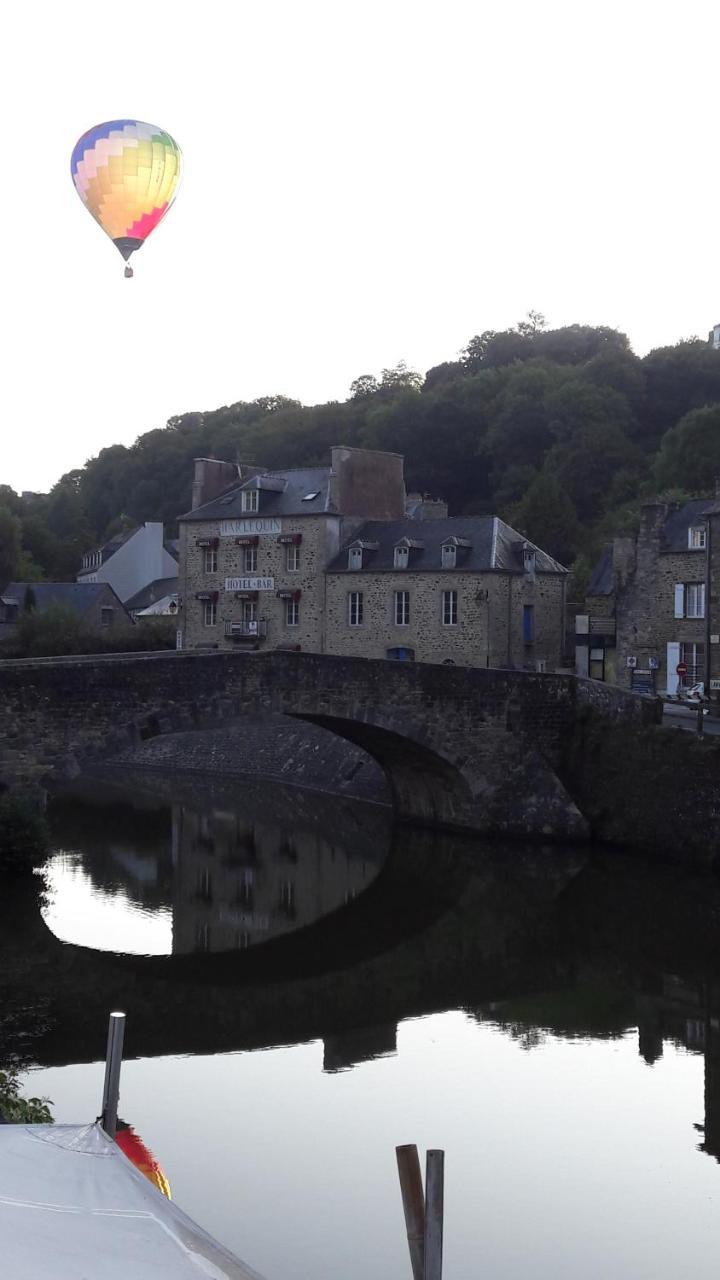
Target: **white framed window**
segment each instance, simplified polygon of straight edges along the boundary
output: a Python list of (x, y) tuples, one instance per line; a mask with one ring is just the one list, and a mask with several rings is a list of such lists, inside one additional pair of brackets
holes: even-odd
[(706, 549), (706, 527), (698, 526), (688, 528), (688, 549)]
[(285, 624), (289, 627), (294, 627), (299, 625), (299, 602), (295, 600), (285, 600)]
[(444, 626), (457, 625), (458, 619), (458, 594), (457, 590), (447, 590), (442, 592), (442, 622)]
[(680, 661), (687, 665), (687, 674), (683, 679), (683, 684), (689, 686), (703, 680), (704, 676), (705, 648), (703, 644), (693, 643), (681, 643), (679, 647)]
[(246, 546), (243, 550), (243, 569), (245, 574), (252, 574), (257, 572), (257, 546)]
[(259, 489), (251, 489), (247, 490), (243, 490), (241, 496), (241, 507), (243, 512), (250, 513), (255, 513), (258, 511), (259, 493)]
[(203, 601), (203, 626), (208, 627), (216, 625), (217, 619), (217, 601)]
[(362, 570), (362, 547), (350, 547), (348, 554), (348, 568), (351, 570)]
[(218, 553), (216, 548), (205, 547), (203, 557), (203, 571), (206, 573), (213, 573), (217, 572), (218, 564)]
[(394, 608), (395, 624), (399, 626), (404, 626), (409, 625), (410, 619), (410, 595), (408, 591), (396, 591), (394, 594)]
[(679, 618), (685, 618), (703, 619), (705, 615), (705, 583), (700, 583), (675, 584), (674, 595), (674, 617)]
[(299, 545), (293, 544), (286, 545), (285, 564), (286, 572), (299, 572), (300, 568), (300, 549)]
[(454, 569), (456, 566), (456, 557), (457, 549), (454, 544), (443, 544), (441, 550), (441, 564), (443, 569)]
[(407, 569), (409, 561), (409, 548), (403, 545), (399, 545), (394, 548), (394, 567), (397, 569)]
[(348, 622), (350, 626), (360, 626), (363, 622), (363, 593), (355, 591), (348, 593)]

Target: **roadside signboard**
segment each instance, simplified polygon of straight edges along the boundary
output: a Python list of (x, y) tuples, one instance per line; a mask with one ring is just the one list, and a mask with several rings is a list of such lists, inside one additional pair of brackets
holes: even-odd
[(676, 673), (679, 677), (684, 678), (687, 674), (688, 670), (687, 663), (683, 662), (679, 662), (676, 667)]

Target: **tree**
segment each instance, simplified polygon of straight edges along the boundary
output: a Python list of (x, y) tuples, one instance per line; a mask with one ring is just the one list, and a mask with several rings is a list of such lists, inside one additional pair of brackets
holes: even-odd
[(652, 351), (641, 361), (648, 389), (642, 419), (642, 434), (649, 448), (657, 447), (663, 434), (691, 410), (714, 404), (720, 403), (720, 351), (716, 351), (706, 342), (696, 339)]
[(6, 507), (0, 507), (0, 588), (4, 587), (15, 577), (21, 556), (21, 523)]
[(379, 384), (377, 378), (371, 374), (362, 374), (350, 384), (350, 398), (357, 400), (366, 399), (376, 394), (379, 389)]
[(679, 487), (698, 494), (713, 492), (716, 477), (720, 477), (720, 404), (690, 411), (670, 430), (664, 435), (653, 469), (653, 478), (658, 487)]
[(572, 562), (580, 544), (581, 532), (575, 508), (565, 488), (554, 474), (543, 471), (531, 484), (522, 500), (508, 512), (507, 520), (525, 536), (566, 565)]

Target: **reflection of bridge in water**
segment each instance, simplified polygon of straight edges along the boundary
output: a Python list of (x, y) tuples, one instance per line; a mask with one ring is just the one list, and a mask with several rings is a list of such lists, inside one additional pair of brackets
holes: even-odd
[[(665, 868), (646, 869), (641, 862), (590, 860), (585, 852), (488, 848), (456, 836), (402, 830), (369, 887), (317, 920), (255, 946), (152, 957), (122, 956), (59, 943), (43, 924), (33, 892), (1, 902), (0, 982), (5, 1050), (47, 1065), (101, 1058), (108, 1007), (128, 1009), (128, 1056), (220, 1052), (323, 1039), (328, 1069), (393, 1050), (396, 1024), (409, 1017), (459, 1007), (482, 1010), (509, 1025), (525, 1023), (561, 1034), (614, 1035), (640, 1024), (642, 1053), (651, 1060), (658, 1037), (683, 1034), (690, 1047), (707, 1048), (714, 1062), (720, 1006), (715, 923), (720, 891), (714, 879), (687, 879)], [(182, 830), (175, 815), (176, 847), (184, 839), (195, 862), (188, 869), (187, 931), (194, 947), (207, 903), (195, 898), (198, 871), (224, 863), (237, 841), (249, 848), (252, 827), (255, 862), (267, 852), (279, 874), (296, 873), (309, 849), (313, 823), (322, 846), (331, 846), (338, 819), (337, 802), (306, 793), (259, 790), (254, 799), (243, 789), (244, 825), (231, 827), (228, 793), (198, 780), (174, 800), (184, 813)], [(379, 850), (386, 816), (379, 806), (355, 806), (355, 833), (342, 818), (346, 844)], [(166, 863), (172, 859), (170, 824), (136, 852), (137, 894), (148, 899), (147, 866), (159, 838)], [(90, 864), (94, 879), (119, 883), (105, 861)], [(283, 830), (294, 830), (296, 863), (283, 845)], [(278, 881), (267, 879), (268, 903), (278, 899)], [(129, 846), (122, 845), (123, 883), (127, 886)], [(160, 897), (173, 894), (160, 869)], [(161, 780), (152, 781), (157, 806)], [(159, 821), (145, 810), (147, 828)], [(607, 996), (600, 1012), (598, 986)], [(204, 810), (191, 789), (203, 792)]]
[[(238, 797), (237, 784), (215, 780), (214, 785), (186, 777), (183, 781), (155, 775), (151, 789), (141, 776), (136, 790), (108, 781), (82, 785), (51, 806), (55, 844), (61, 849), (49, 859), (46, 871), (53, 892), (46, 920), (61, 939), (107, 950), (154, 954), (234, 951), (258, 944), (309, 925), (354, 899), (378, 875), (390, 847), (390, 815), (387, 807), (340, 798), (329, 800), (293, 790), (246, 784)], [(76, 888), (79, 880), (86, 884), (88, 906), (78, 927)], [(115, 923), (111, 937), (104, 931), (108, 909)], [(168, 927), (153, 930), (153, 921)], [(99, 908), (94, 926), (93, 904)]]

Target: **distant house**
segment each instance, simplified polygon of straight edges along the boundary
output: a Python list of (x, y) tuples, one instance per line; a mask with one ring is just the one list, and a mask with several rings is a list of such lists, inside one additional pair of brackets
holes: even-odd
[(125, 602), (125, 607), (134, 619), (163, 616), (174, 617), (178, 612), (178, 580), (177, 575), (171, 577), (157, 580), (151, 583)]
[(697, 498), (683, 504), (658, 501), (644, 504), (636, 537), (619, 537), (604, 549), (588, 586), (584, 613), (576, 616), (576, 674), (674, 696), (691, 685), (702, 683), (708, 691), (720, 693), (720, 618), (718, 611), (717, 527), (720, 506), (709, 498)]
[(9, 636), (23, 611), (30, 605), (34, 613), (41, 614), (54, 606), (61, 606), (71, 610), (94, 631), (133, 625), (133, 620), (112, 588), (106, 583), (59, 583), (11, 582), (0, 594), (0, 639)]
[(153, 583), (173, 578), (176, 584), (173, 590), (177, 593), (177, 544), (164, 539), (164, 528), (162, 522), (147, 522), (142, 526), (116, 536), (103, 545), (84, 553), (82, 569), (77, 576), (77, 583), (108, 583), (123, 603), (135, 597)]

